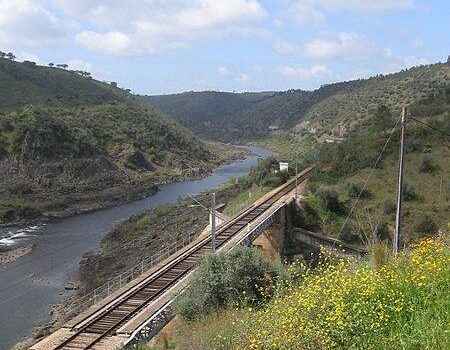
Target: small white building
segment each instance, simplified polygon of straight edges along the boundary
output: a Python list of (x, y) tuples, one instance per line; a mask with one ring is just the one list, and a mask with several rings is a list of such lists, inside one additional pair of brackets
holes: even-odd
[(287, 162), (279, 162), (279, 165), (280, 171), (283, 171), (281, 172), (285, 171), (287, 172), (289, 168), (289, 163)]

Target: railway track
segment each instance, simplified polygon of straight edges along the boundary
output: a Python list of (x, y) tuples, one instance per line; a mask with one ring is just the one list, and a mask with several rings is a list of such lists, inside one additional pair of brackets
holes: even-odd
[[(87, 317), (78, 323), (79, 326), (74, 334), (52, 349), (57, 350), (94, 349), (101, 344), (106, 337), (113, 334), (151, 302), (155, 300), (193, 269), (199, 257), (206, 252), (210, 251), (211, 237), (205, 237), (155, 273), (149, 276), (127, 291), (123, 293), (103, 308)], [(251, 206), (217, 231), (216, 236), (216, 244), (219, 249), (238, 232), (262, 214), (284, 195), (290, 192), (295, 186), (295, 177), (282, 186), (268, 198), (258, 205)], [(309, 168), (298, 175), (298, 183), (302, 183), (310, 174), (313, 168)]]

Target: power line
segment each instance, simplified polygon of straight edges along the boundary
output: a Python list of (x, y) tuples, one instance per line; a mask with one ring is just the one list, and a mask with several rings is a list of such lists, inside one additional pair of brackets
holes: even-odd
[(409, 116), (408, 119), (414, 120), (414, 121), (423, 125), (427, 127), (444, 135), (450, 137), (450, 134), (449, 134), (444, 131), (432, 126), (417, 119), (413, 117)]
[(350, 216), (353, 212), (357, 205), (360, 198), (364, 192), (371, 177), (372, 177), (373, 173), (379, 162), (392, 137), (398, 126), (401, 119), (400, 117), (399, 117), (393, 129), (392, 129), (388, 138), (377, 158), (372, 167), (371, 171), (368, 176), (365, 182), (363, 187), (359, 193), (344, 222), (338, 234), (339, 238), (341, 234), (347, 223)]

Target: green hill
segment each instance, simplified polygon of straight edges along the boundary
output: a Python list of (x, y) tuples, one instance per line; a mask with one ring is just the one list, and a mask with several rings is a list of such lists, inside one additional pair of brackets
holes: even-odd
[[(377, 230), (385, 237), (392, 235), (394, 219), (391, 207), (395, 201), (398, 148), (398, 134), (394, 135), (368, 186), (367, 194), (359, 203), (345, 228), (340, 233), (343, 222), (354, 202), (354, 193), (362, 186), (403, 106), (409, 106), (410, 115), (449, 133), (450, 107), (450, 65), (440, 63), (416, 67), (393, 74), (376, 76), (372, 78), (327, 85), (315, 91), (294, 90), (269, 93), (236, 105), (233, 113), (227, 105), (220, 107), (229, 112), (221, 114), (220, 108), (206, 101), (206, 95), (214, 97), (214, 103), (229, 103), (234, 98), (243, 99), (247, 94), (228, 94), (226, 99), (219, 93), (191, 93), (183, 95), (171, 95), (153, 98), (154, 103), (196, 132), (220, 139), (254, 140), (258, 144), (274, 151), (284, 158), (291, 159), (297, 151), (303, 164), (316, 163), (318, 171), (311, 182), (308, 202), (318, 214), (319, 222), (314, 223), (316, 228), (327, 234), (336, 235), (353, 243), (367, 242), (367, 234), (378, 224)], [(412, 121), (408, 125), (406, 147), (406, 178), (408, 190), (414, 192), (413, 198), (406, 201), (404, 207), (404, 244), (414, 240), (427, 231), (421, 225), (435, 230), (445, 228), (448, 222), (449, 208), (449, 175), (450, 163), (447, 137)], [(333, 211), (321, 204), (320, 196), (337, 195), (341, 210)], [(193, 102), (206, 109), (201, 120), (209, 119), (208, 129), (201, 123), (196, 123), (196, 109), (191, 109)], [(166, 106), (179, 104), (177, 109), (168, 110)], [(432, 170), (420, 170), (428, 164)], [(189, 119), (184, 119), (182, 112), (190, 115)], [(157, 99), (165, 100), (162, 105)]]
[(112, 85), (83, 76), (74, 71), (65, 70), (60, 68), (40, 66), (36, 65), (31, 62), (26, 62), (22, 63), (0, 58), (0, 111), (8, 110), (31, 104), (38, 105), (69, 107), (88, 105), (94, 105), (112, 101), (125, 101), (131, 99), (131, 95), (125, 91)]
[[(154, 96), (140, 96), (140, 99), (144, 102), (159, 108), (167, 114), (171, 116), (179, 122), (198, 134), (205, 135), (207, 138), (224, 141), (229, 141), (235, 133), (240, 136), (239, 127), (232, 124), (232, 119), (235, 115), (239, 115), (242, 111), (249, 108), (255, 104), (275, 94), (270, 92), (254, 93), (244, 93), (240, 94), (223, 92), (207, 91), (202, 92), (187, 92), (179, 94)], [(224, 126), (227, 130), (224, 136)]]
[(76, 73), (57, 68), (42, 67), (27, 63), (19, 63), (0, 58), (0, 222), (5, 223), (27, 219), (45, 214), (52, 215), (88, 210), (146, 195), (155, 192), (154, 184), (190, 177), (197, 177), (209, 171), (233, 154), (232, 149), (204, 141), (157, 110), (140, 104), (132, 95), (116, 87)]
[[(338, 237), (351, 243), (367, 244), (372, 240), (374, 232), (381, 238), (389, 241), (393, 235), (395, 219), (399, 145), (399, 133), (398, 128), (392, 135), (390, 142), (383, 148), (399, 115), (385, 105), (380, 105), (370, 117), (370, 121), (366, 125), (356, 128), (344, 141), (310, 145), (303, 142), (303, 138), (291, 139), (291, 144), (271, 143), (269, 137), (264, 144), (275, 146), (275, 150), (284, 155), (291, 155), (294, 149), (303, 150), (307, 156), (299, 158), (304, 166), (312, 162), (316, 164), (316, 170), (309, 183), (309, 193), (305, 196), (312, 212), (316, 212), (315, 216), (303, 218), (302, 225), (310, 225), (327, 234)], [(430, 128), (410, 118), (406, 126), (405, 155), (403, 221), (401, 244), (408, 244), (424, 235), (435, 234), (440, 230), (445, 232), (448, 228), (450, 213), (450, 115), (450, 84), (444, 89), (434, 92), (409, 106), (409, 116), (430, 126)], [(360, 192), (362, 197), (356, 201)], [(364, 189), (364, 184), (368, 179), (367, 185)], [(316, 222), (310, 222), (313, 217)]]
[(366, 122), (378, 105), (384, 104), (396, 111), (404, 104), (414, 103), (429, 94), (442, 88), (450, 79), (450, 65), (438, 63), (426, 66), (416, 67), (393, 74), (376, 76), (371, 78), (325, 85), (315, 91), (291, 90), (280, 92), (235, 94), (216, 92), (193, 92), (182, 94), (140, 97), (142, 100), (156, 106), (193, 131), (212, 139), (226, 141), (236, 141), (253, 140), (272, 135), (282, 131), (294, 130), (300, 136), (311, 135), (320, 141), (341, 139)]

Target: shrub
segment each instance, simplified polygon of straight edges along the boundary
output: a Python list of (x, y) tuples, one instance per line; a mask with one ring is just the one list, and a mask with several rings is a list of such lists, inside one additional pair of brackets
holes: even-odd
[(357, 232), (357, 228), (353, 227), (349, 221), (340, 233), (338, 238), (347, 243), (352, 244), (356, 244), (361, 243), (361, 237), (356, 233), (354, 232)]
[(308, 203), (306, 201), (302, 201), (300, 210), (295, 209), (298, 207), (293, 207), (292, 222), (295, 227), (300, 227), (309, 230), (313, 231), (320, 228), (320, 217), (316, 210)]
[(425, 173), (431, 173), (435, 168), (432, 157), (428, 155), (425, 155), (422, 159), (421, 166), (420, 164), (419, 170), (420, 172)]
[(390, 252), (389, 248), (387, 244), (383, 242), (377, 242), (370, 247), (370, 260), (375, 267), (379, 268), (387, 263), (389, 258), (390, 258)]
[(405, 201), (409, 201), (417, 199), (417, 194), (414, 186), (406, 182), (403, 185), (403, 198)]
[(227, 254), (208, 254), (203, 257), (191, 282), (184, 292), (175, 299), (175, 311), (185, 319), (190, 320), (209, 314), (213, 311), (225, 306), (240, 304), (244, 299), (251, 303), (256, 303), (262, 300), (263, 294), (261, 287), (267, 285), (272, 278), (277, 276), (279, 271), (274, 264), (264, 259), (259, 251), (255, 248), (238, 246)]
[(327, 187), (321, 186), (323, 187), (319, 187), (316, 191), (316, 194), (319, 199), (321, 203), (326, 209), (336, 213), (340, 212), (342, 208), (341, 204), (339, 200), (339, 195), (337, 191), (335, 189)]
[(390, 240), (391, 236), (390, 236), (388, 223), (384, 221), (379, 223), (377, 229), (376, 228), (376, 233), (377, 239), (383, 241)]
[(431, 216), (427, 214), (424, 214), (419, 220), (415, 228), (418, 232), (426, 234), (433, 234), (437, 233), (438, 229), (437, 225)]
[(396, 204), (393, 199), (389, 198), (388, 198), (384, 201), (383, 206), (383, 210), (385, 214), (391, 214), (395, 212), (396, 210)]
[(362, 182), (351, 182), (347, 184), (348, 196), (352, 198), (356, 198), (360, 195), (360, 198), (367, 198), (370, 194), (368, 190), (364, 188), (364, 183)]

